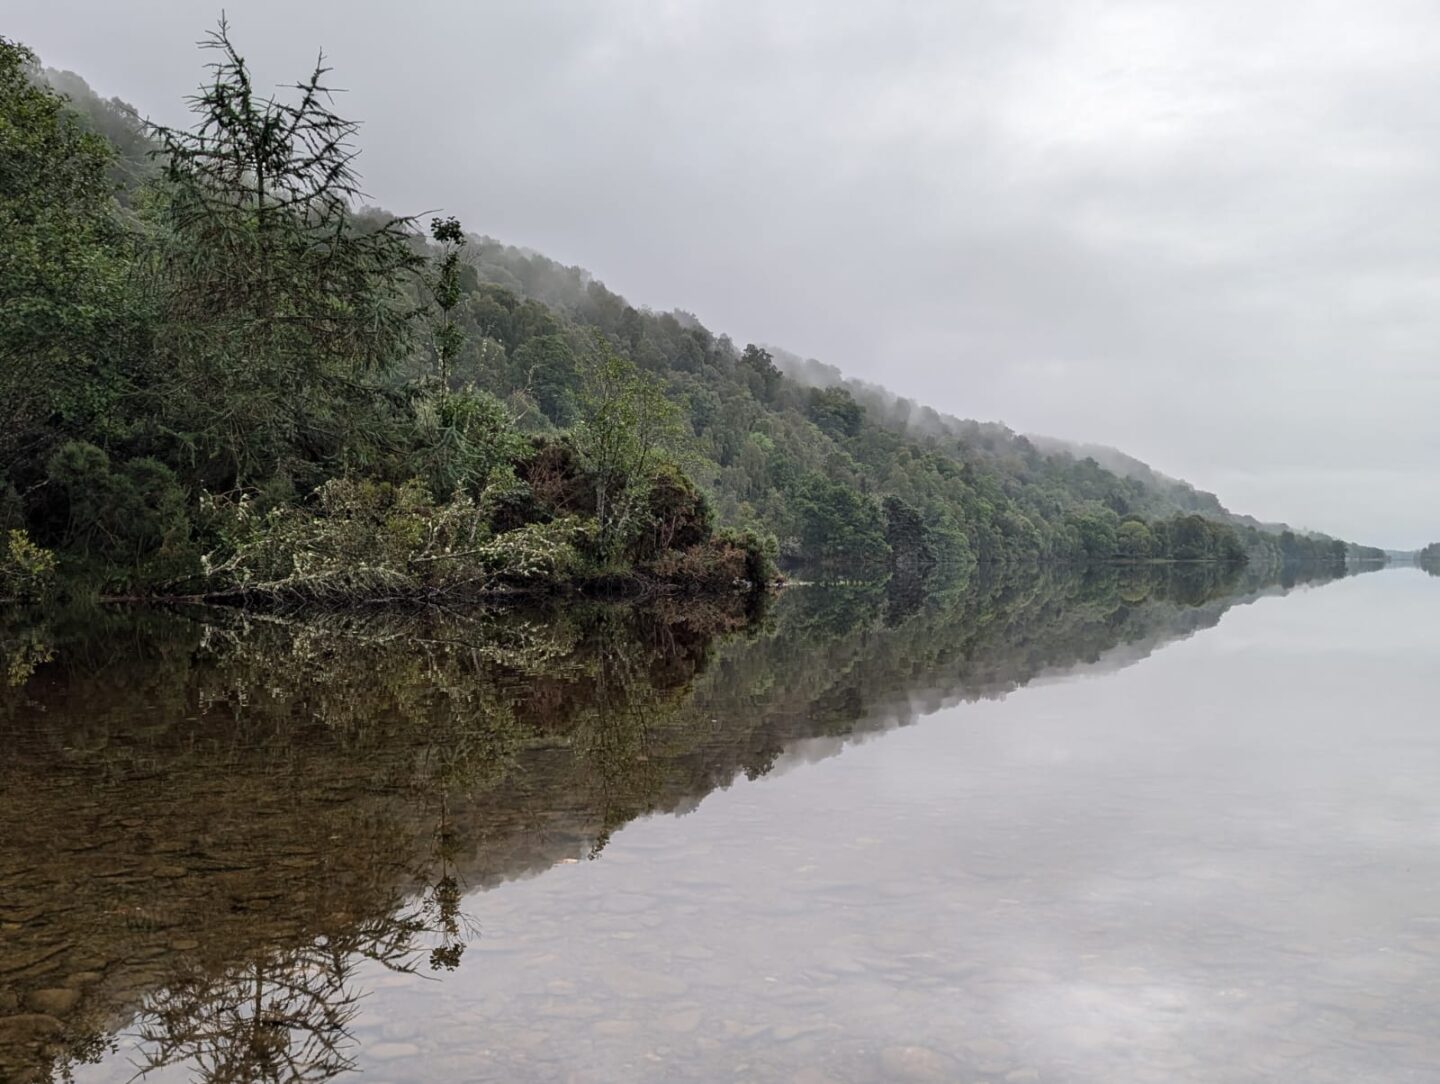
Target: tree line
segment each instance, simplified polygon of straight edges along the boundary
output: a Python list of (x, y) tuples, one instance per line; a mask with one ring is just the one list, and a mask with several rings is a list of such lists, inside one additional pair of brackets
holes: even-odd
[[(680, 414), (654, 381), (598, 334), (572, 342), (569, 423), (563, 431), (521, 427), (508, 406), (460, 368), (468, 330), (457, 314), (472, 289), (461, 258), (467, 240), (458, 222), (359, 214), (353, 123), (333, 112), (323, 66), (278, 99), (260, 95), (224, 24), (205, 42), (213, 58), (187, 130), (142, 123), (112, 104), (83, 117), (40, 79), (33, 54), (0, 40), (0, 231), (7, 240), (0, 263), (7, 318), (0, 347), (3, 560), (12, 592), (37, 593), (59, 566), (106, 591), (177, 591), (310, 598), (406, 596), (563, 583), (608, 584), (638, 577), (688, 586), (761, 587), (770, 576), (770, 551), (755, 533), (717, 529), (711, 504), (680, 466)], [(145, 159), (130, 170), (102, 130), (121, 131), (128, 122)]]
[(1416, 552), (1415, 559), (1416, 564), (1423, 570), (1432, 575), (1440, 575), (1440, 542), (1432, 542)]
[(8, 312), (0, 340), (0, 524), (7, 593), (37, 592), (60, 570), (109, 592), (195, 592), (337, 599), (538, 586), (649, 583), (703, 589), (765, 584), (777, 561), (787, 567), (864, 578), (1039, 562), (1342, 559), (1357, 548), (1328, 538), (1252, 527), (1188, 485), (1108, 470), (1090, 457), (1043, 450), (1002, 426), (960, 421), (850, 382), (818, 385), (787, 356), (712, 333), (690, 314), (637, 309), (582, 271), (467, 233), (453, 217), (422, 222), (361, 205), (353, 122), (333, 112), (323, 66), (279, 97), (262, 96), (223, 24), (205, 43), (212, 58), (185, 130), (149, 124), (121, 102), (100, 100), (75, 76), (44, 76), (26, 48), (0, 39), (0, 282)]

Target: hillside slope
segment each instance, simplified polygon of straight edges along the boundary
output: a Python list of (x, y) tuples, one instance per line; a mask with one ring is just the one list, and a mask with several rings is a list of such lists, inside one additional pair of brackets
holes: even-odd
[[(1378, 551), (1232, 513), (1214, 495), (1162, 474), (1122, 453), (1018, 435), (1003, 425), (956, 418), (844, 375), (830, 366), (780, 350), (738, 346), (685, 312), (660, 313), (633, 306), (583, 269), (561, 265), (543, 255), (478, 237), (469, 257), (478, 282), (471, 328), (476, 341), (495, 340), (491, 355), (511, 357), (523, 344), (496, 310), (540, 305), (562, 325), (598, 331), (667, 383), (671, 396), (687, 405), (706, 481), (718, 498), (722, 518), (776, 530), (791, 556), (813, 556), (820, 533), (832, 536), (845, 525), (833, 521), (814, 531), (807, 489), (817, 477), (875, 497), (897, 497), (920, 510), (928, 527), (960, 553), (983, 562), (1113, 556), (1124, 520), (1144, 520), (1155, 536), (1155, 522), (1196, 515), (1234, 528), (1248, 553), (1262, 560), (1381, 556)], [(474, 373), (503, 395), (525, 399), (533, 395), (529, 369), (489, 370), (477, 356)], [(549, 421), (563, 426), (567, 419), (563, 404), (540, 403)], [(1155, 540), (1149, 550), (1159, 556), (1165, 545)], [(1148, 556), (1143, 540), (1134, 556)]]
[[(455, 255), (455, 295), (443, 306), (444, 350), (432, 325), (361, 386), (324, 374), (332, 389), (315, 399), (323, 425), (301, 417), (305, 446), (280, 450), (266, 460), (265, 477), (219, 460), (195, 465), (194, 438), (139, 417), (128, 430), (93, 426), (86, 435), (112, 455), (140, 455), (169, 466), (192, 500), (218, 485), (301, 500), (324, 479), (353, 473), (355, 463), (386, 461), (394, 485), (404, 481), (410, 464), (445, 458), (444, 440), (400, 455), (397, 442), (414, 442), (451, 395), (493, 395), (508, 408), (508, 423), (493, 417), (463, 439), (499, 424), (571, 464), (575, 438), (594, 429), (593, 378), (599, 358), (634, 367), (679, 413), (679, 431), (660, 449), (675, 468), (701, 485), (719, 522), (772, 535), (783, 562), (858, 573), (1076, 560), (1340, 560), (1379, 552), (1234, 516), (1216, 498), (1116, 453), (1123, 462), (1015, 434), (1002, 425), (957, 419), (851, 379), (831, 367), (752, 344), (742, 347), (685, 312), (657, 312), (631, 304), (584, 270), (474, 234), (438, 246), (414, 232), (412, 278), (396, 275), (381, 287), (434, 312), (435, 282), (424, 271)], [(49, 72), (46, 77), (88, 126), (113, 146), (118, 228), (147, 239), (161, 232), (143, 192), (158, 190), (155, 145), (133, 107), (94, 94), (79, 75)], [(536, 510), (537, 460), (503, 432), (485, 455), (512, 463), (503, 509), (487, 511), (487, 529), (500, 534), (514, 526), (517, 507), (541, 525), (566, 512), (564, 505)], [(348, 227), (360, 237), (383, 233), (392, 216), (371, 208), (350, 214)], [(125, 380), (147, 380), (166, 369), (148, 357)], [(142, 333), (161, 343), (176, 330), (161, 319)], [(460, 493), (436, 482), (431, 487), (436, 502)], [(227, 335), (238, 325), (230, 314), (214, 326)]]

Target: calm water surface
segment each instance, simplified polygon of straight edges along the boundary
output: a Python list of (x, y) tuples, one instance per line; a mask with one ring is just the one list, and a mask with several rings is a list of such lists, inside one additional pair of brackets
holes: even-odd
[(1177, 581), (1163, 574), (1004, 582), (937, 599), (793, 591), (768, 614), (602, 611), (532, 619), (241, 621), (232, 615), (110, 615), (13, 622), (6, 634), (13, 684), (0, 727), (10, 753), (0, 779), (0, 1079), (104, 1081), (904, 1081), (1435, 1081), (1440, 1073), (1440, 691), (1440, 580), (1396, 570), (1301, 585)]

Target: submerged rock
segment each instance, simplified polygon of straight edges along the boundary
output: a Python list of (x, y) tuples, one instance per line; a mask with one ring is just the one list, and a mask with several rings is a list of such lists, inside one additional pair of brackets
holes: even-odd
[(62, 1016), (70, 1012), (79, 1001), (80, 993), (77, 989), (53, 987), (39, 989), (31, 992), (26, 999), (28, 1006), (38, 1013), (54, 1016)]
[(63, 1030), (63, 1023), (51, 1015), (43, 1013), (27, 1013), (0, 1017), (0, 1045), (32, 1045), (54, 1037)]
[(886, 1047), (880, 1054), (881, 1067), (887, 1079), (910, 1081), (949, 1081), (955, 1079), (956, 1067), (954, 1060), (944, 1054), (924, 1046), (909, 1045)]

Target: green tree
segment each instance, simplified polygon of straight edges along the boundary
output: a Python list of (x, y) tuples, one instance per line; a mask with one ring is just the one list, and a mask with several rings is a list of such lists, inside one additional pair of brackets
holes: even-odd
[(70, 553), (101, 559), (108, 573), (134, 573), (164, 557), (149, 573), (160, 580), (183, 576), (193, 569), (194, 556), (189, 547), (191, 525), (186, 507), (187, 496), (168, 466), (150, 457), (137, 457), (116, 464), (104, 450), (86, 442), (70, 442), (57, 449), (47, 462), (47, 487), (64, 512), (63, 544)]
[(584, 359), (580, 395), (580, 422), (573, 431), (574, 443), (594, 483), (596, 515), (602, 559), (614, 562), (642, 531), (654, 474), (665, 455), (678, 452), (683, 431), (678, 407), (666, 397), (662, 387), (597, 335), (590, 355)]
[(739, 358), (739, 366), (756, 398), (765, 401), (771, 400), (783, 382), (783, 375), (774, 363), (772, 355), (762, 348), (753, 344), (748, 344)]
[(886, 541), (883, 513), (875, 500), (842, 483), (832, 481), (813, 473), (801, 484), (793, 502), (799, 526), (799, 539), (802, 558), (825, 568), (851, 573), (876, 572), (882, 569), (890, 556), (890, 548)]
[(449, 390), (453, 363), (464, 344), (464, 335), (454, 320), (454, 311), (461, 297), (460, 258), (466, 239), (458, 219), (453, 216), (445, 219), (435, 218), (431, 220), (431, 238), (440, 249), (429, 285), (438, 314), (432, 325), (431, 343), (435, 364), (435, 376), (442, 399)]
[(131, 237), (120, 219), (107, 172), (115, 156), (104, 139), (86, 130), (57, 94), (35, 82), (35, 57), (24, 47), (0, 37), (0, 263), (0, 296), (5, 314), (0, 322), (0, 470), (22, 486), (33, 484), (51, 450), (66, 438), (88, 433), (112, 420), (126, 386), (120, 363), (143, 329), (139, 304), (130, 289), (126, 271)]
[(1070, 513), (1067, 519), (1068, 525), (1076, 532), (1083, 557), (1088, 560), (1110, 560), (1116, 555), (1118, 518), (1109, 508), (1093, 504)]
[(512, 356), (513, 362), (519, 373), (521, 387), (529, 393), (549, 422), (557, 426), (568, 426), (575, 420), (577, 409), (576, 396), (578, 373), (574, 351), (564, 336), (552, 333), (528, 339), (515, 350)]
[(1115, 552), (1118, 557), (1127, 560), (1142, 560), (1152, 557), (1154, 550), (1154, 539), (1150, 531), (1142, 520), (1128, 519), (1121, 523), (1116, 532)]
[(911, 575), (922, 574), (935, 566), (937, 558), (927, 526), (919, 509), (900, 498), (892, 495), (885, 498), (882, 505), (885, 521), (885, 539), (890, 549), (892, 565), (897, 572)]
[(1431, 575), (1440, 575), (1440, 542), (1432, 542), (1416, 552), (1415, 558), (1418, 566)]
[(859, 435), (862, 429), (865, 415), (864, 408), (859, 405), (848, 390), (839, 386), (820, 389), (812, 389), (809, 395), (808, 413), (812, 420), (825, 432), (838, 439), (851, 438)]
[(218, 56), (209, 68), (212, 79), (189, 100), (196, 122), (190, 130), (153, 128), (167, 167), (151, 206), (150, 278), (162, 312), (150, 414), (203, 465), (202, 478), (209, 486), (258, 483), (278, 474), (308, 485), (322, 479), (327, 461), (364, 461), (380, 433), (376, 379), (397, 365), (409, 351), (412, 307), (403, 294), (404, 275), (420, 269), (408, 219), (361, 224), (352, 212), (359, 193), (352, 141), (357, 125), (333, 113), (323, 63), (295, 88), (295, 101), (261, 97), (223, 22), (204, 44)]

